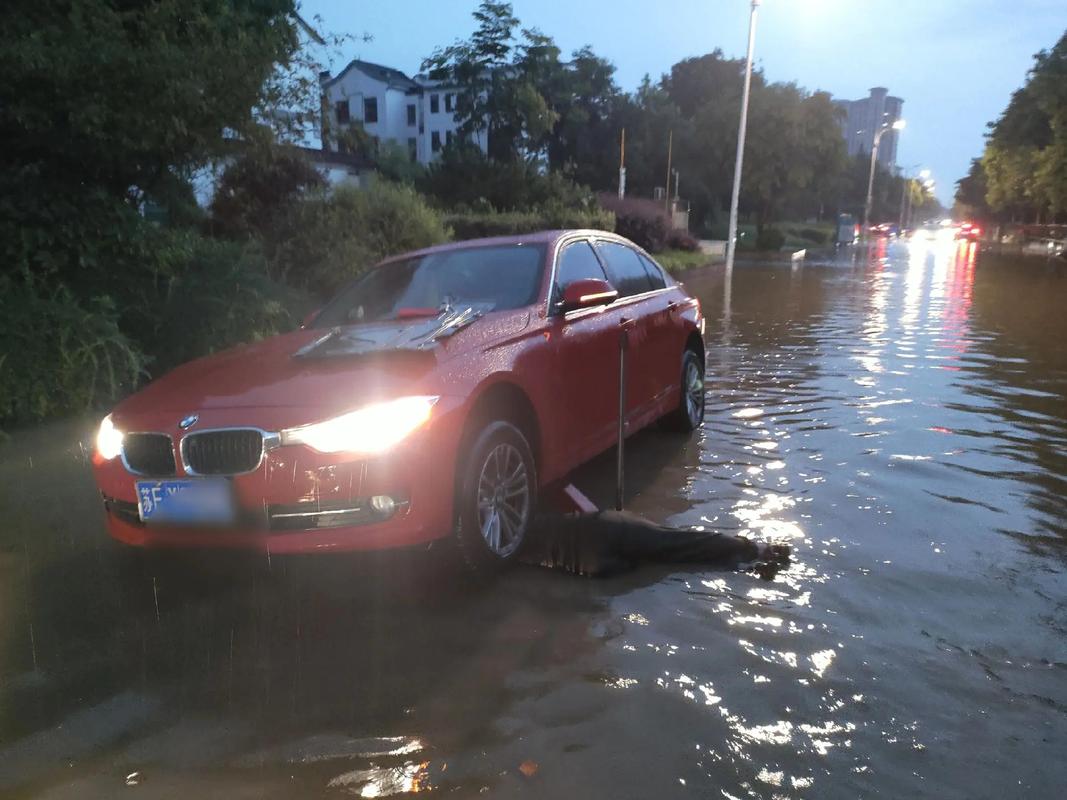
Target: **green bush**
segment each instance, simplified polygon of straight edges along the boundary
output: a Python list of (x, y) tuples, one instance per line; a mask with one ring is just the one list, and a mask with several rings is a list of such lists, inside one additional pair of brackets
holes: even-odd
[(572, 208), (591, 208), (595, 206), (595, 197), (591, 191), (557, 172), (543, 172), (537, 165), (521, 160), (502, 162), (490, 160), (477, 147), (447, 146), (440, 158), (431, 165), (427, 173), (419, 182), (419, 188), (441, 207), (452, 210), (471, 209), (481, 211), (522, 211), (554, 205)]
[(153, 280), (142, 281), (121, 323), (153, 357), (150, 367), (153, 375), (158, 375), (176, 365), (197, 357), (238, 344), (263, 338), (293, 327), (296, 322), (287, 307), (300, 304), (300, 297), (268, 278), (265, 261), (257, 246), (203, 237), (191, 231), (163, 231), (157, 242), (157, 271)]
[(324, 180), (306, 155), (297, 148), (261, 143), (240, 154), (222, 173), (211, 206), (211, 220), (214, 232), (222, 235), (241, 236), (263, 234), (276, 225), (278, 221), (307, 190), (324, 187)]
[(689, 269), (708, 265), (716, 261), (712, 257), (700, 251), (676, 250), (671, 249), (655, 255), (655, 259), (670, 273), (677, 273)]
[(806, 239), (816, 244), (826, 244), (830, 237), (830, 232), (828, 231), (810, 227), (803, 227), (798, 232), (801, 238)]
[(801, 247), (819, 246), (827, 243), (831, 236), (830, 228), (818, 228), (810, 225), (788, 224), (779, 224), (774, 227), (784, 234), (784, 243), (790, 246)]
[(445, 218), (446, 224), (453, 230), (455, 238), (460, 240), (530, 233), (545, 230), (570, 229), (580, 228), (612, 231), (615, 227), (614, 214), (601, 209), (586, 210), (555, 207), (548, 209), (524, 212), (479, 212), (449, 214)]
[(77, 412), (109, 402), (133, 388), (144, 375), (145, 359), (138, 347), (120, 331), (117, 311), (111, 298), (102, 296), (81, 302), (64, 287), (48, 290), (28, 280), (0, 276), (0, 421), (11, 423), (34, 421), (61, 414)]
[(756, 249), (760, 251), (777, 251), (781, 248), (785, 241), (785, 235), (780, 231), (775, 228), (769, 227), (765, 227), (758, 232), (756, 240)]
[(700, 247), (698, 240), (686, 231), (679, 229), (671, 229), (668, 233), (665, 245), (667, 250), (678, 250), (690, 252), (695, 252), (699, 251)]
[(616, 218), (615, 231), (651, 253), (657, 253), (667, 249), (669, 240), (672, 235), (672, 224), (661, 203), (643, 198), (627, 198), (621, 199), (614, 195), (605, 193), (600, 195), (600, 202), (603, 207), (612, 211)]
[(388, 256), (448, 241), (450, 233), (440, 214), (428, 206), (423, 198), (412, 189), (377, 180), (369, 189), (341, 187), (334, 190), (313, 193), (295, 206), (284, 222), (272, 232), (266, 244), (270, 273), (280, 281), (321, 294), (330, 294), (349, 279)]

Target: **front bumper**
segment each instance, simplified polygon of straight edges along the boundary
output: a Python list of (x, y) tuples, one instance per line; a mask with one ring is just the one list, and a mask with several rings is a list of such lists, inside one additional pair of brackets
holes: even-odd
[[(302, 445), (269, 448), (255, 471), (229, 477), (238, 510), (238, 522), (225, 528), (145, 524), (138, 517), (136, 481), (151, 479), (129, 473), (119, 457), (108, 462), (94, 456), (94, 471), (104, 504), (109, 535), (126, 544), (149, 548), (223, 548), (278, 553), (375, 550), (419, 545), (450, 535), (452, 529), (455, 464), (459, 437), (458, 426), (436, 420), (387, 455), (370, 459), (322, 454)], [(395, 511), (387, 517), (372, 508), (368, 500), (375, 495), (387, 495), (398, 502)], [(177, 477), (185, 477), (184, 469), (179, 466)]]

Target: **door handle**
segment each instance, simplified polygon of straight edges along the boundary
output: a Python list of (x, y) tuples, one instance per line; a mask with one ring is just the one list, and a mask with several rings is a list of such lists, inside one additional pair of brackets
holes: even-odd
[(675, 301), (670, 301), (667, 306), (667, 312), (672, 313), (679, 308), (681, 304)]

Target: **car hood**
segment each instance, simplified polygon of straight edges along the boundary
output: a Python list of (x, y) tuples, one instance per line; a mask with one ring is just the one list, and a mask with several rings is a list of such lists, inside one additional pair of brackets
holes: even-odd
[(441, 332), (442, 324), (450, 319), (440, 317), (367, 324), (334, 329), (304, 329), (215, 353), (180, 366), (122, 402), (114, 412), (121, 417), (164, 411), (183, 413), (220, 409), (300, 407), (325, 411), (343, 411), (376, 399), (435, 391), (434, 373), (442, 362), (472, 351), (490, 347), (527, 327), (530, 315), (500, 312), (479, 319), (479, 313), (461, 320), (461, 325)]

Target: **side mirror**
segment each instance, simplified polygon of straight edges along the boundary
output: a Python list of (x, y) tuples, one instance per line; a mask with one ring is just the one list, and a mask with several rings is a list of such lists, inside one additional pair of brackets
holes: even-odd
[(611, 303), (618, 297), (618, 293), (608, 281), (599, 279), (580, 279), (569, 284), (563, 289), (562, 308), (564, 312), (580, 309), (606, 305)]
[(322, 309), (315, 309), (306, 315), (303, 319), (301, 323), (300, 328), (302, 329), (310, 327), (321, 310)]

